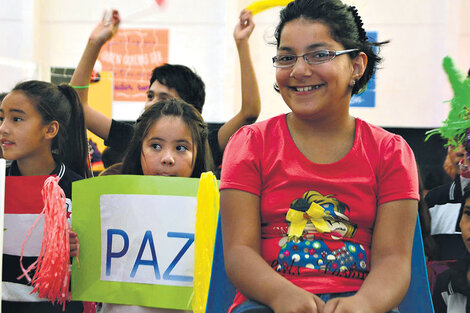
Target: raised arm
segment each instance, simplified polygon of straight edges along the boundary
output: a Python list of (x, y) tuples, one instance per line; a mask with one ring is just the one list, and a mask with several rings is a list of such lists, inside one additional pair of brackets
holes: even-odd
[(234, 35), (239, 57), (241, 72), (241, 80), (242, 102), (240, 111), (231, 119), (221, 127), (218, 133), (218, 139), (220, 150), (223, 151), (228, 142), (229, 138), (241, 127), (248, 124), (254, 123), (260, 114), (260, 98), (257, 80), (251, 58), (248, 40), (255, 26), (253, 22), (252, 16), (249, 11), (243, 10), (240, 15), (240, 20), (235, 27), (234, 31)]
[[(84, 52), (78, 65), (72, 77), (70, 84), (73, 86), (85, 86), (89, 85), (93, 68), (102, 47), (118, 30), (120, 19), (118, 11), (113, 10), (111, 16), (107, 17), (103, 17), (103, 19), (95, 28), (91, 34)], [(77, 88), (76, 90), (82, 103), (84, 109), (86, 125), (89, 130), (106, 141), (111, 127), (111, 118), (105, 115), (88, 105), (88, 88)]]
[(321, 312), (324, 304), (320, 298), (294, 285), (272, 269), (261, 256), (260, 251), (261, 247), (259, 205), (260, 197), (247, 192), (231, 189), (225, 189), (220, 191), (221, 210), (225, 264), (228, 276), (237, 289), (250, 299), (255, 300), (268, 306), (277, 313), (314, 313)]
[(384, 313), (390, 311), (399, 304), (407, 292), (410, 281), (411, 269), (411, 259), (414, 227), (416, 223), (417, 209), (417, 200), (399, 200), (383, 204), (378, 207), (372, 240), (371, 261), (371, 270), (358, 292), (352, 297), (332, 299), (326, 303), (323, 313), (354, 313), (371, 312)]

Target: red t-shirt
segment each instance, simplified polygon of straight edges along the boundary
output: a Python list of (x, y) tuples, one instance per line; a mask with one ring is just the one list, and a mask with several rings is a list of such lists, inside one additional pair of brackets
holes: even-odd
[[(297, 286), (315, 294), (344, 292), (358, 290), (370, 269), (370, 252), (372, 233), (378, 205), (400, 199), (419, 199), (417, 170), (413, 152), (403, 138), (367, 123), (357, 118), (354, 143), (348, 154), (339, 161), (329, 164), (316, 164), (307, 159), (297, 148), (288, 130), (285, 114), (242, 128), (229, 140), (224, 155), (220, 189), (235, 189), (252, 193), (260, 197), (262, 249), (262, 256), (270, 266)], [(233, 307), (243, 302), (245, 298), (238, 292)]]

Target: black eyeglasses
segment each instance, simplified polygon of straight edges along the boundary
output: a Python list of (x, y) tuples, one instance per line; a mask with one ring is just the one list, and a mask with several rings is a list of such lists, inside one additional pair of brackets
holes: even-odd
[(305, 60), (306, 63), (312, 65), (324, 63), (333, 60), (337, 56), (344, 54), (347, 54), (358, 51), (358, 49), (349, 49), (347, 50), (337, 50), (339, 51), (331, 50), (321, 50), (309, 52), (302, 55), (298, 55), (288, 54), (278, 55), (272, 58), (273, 62), (273, 66), (279, 68), (286, 68), (293, 67), (296, 63), (298, 58), (301, 57)]

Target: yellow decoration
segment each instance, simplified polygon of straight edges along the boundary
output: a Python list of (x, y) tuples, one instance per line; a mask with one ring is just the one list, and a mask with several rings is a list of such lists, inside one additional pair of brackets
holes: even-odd
[(261, 1), (256, 1), (252, 3), (248, 6), (245, 8), (250, 11), (251, 11), (252, 15), (254, 15), (263, 11), (270, 8), (278, 6), (285, 6), (293, 0), (259, 0)]
[(219, 193), (217, 181), (212, 172), (202, 173), (200, 180), (197, 197), (196, 221), (195, 230), (195, 256), (194, 275), (193, 300), (192, 305), (194, 313), (205, 313), (206, 309), (206, 304), (209, 290), (211, 273), (213, 260), (214, 247), (217, 228), (217, 222), (219, 214)]
[[(99, 82), (91, 84), (89, 89), (88, 102), (90, 106), (102, 113), (108, 117), (112, 118), (112, 107), (113, 85), (113, 72), (101, 71), (100, 74), (101, 77)], [(104, 141), (100, 138), (89, 131), (87, 131), (89, 140), (90, 139), (97, 144), (98, 148), (102, 153), (105, 147)]]
[(288, 237), (294, 237), (298, 238), (302, 237), (303, 231), (309, 219), (314, 226), (317, 232), (321, 233), (330, 232), (328, 225), (323, 218), (330, 216), (329, 215), (319, 204), (312, 202), (309, 208), (306, 212), (298, 211), (293, 209), (289, 209), (286, 216), (286, 220), (290, 222), (288, 233)]
[(288, 236), (290, 237), (294, 236), (298, 238), (301, 237), (304, 229), (308, 220), (304, 217), (305, 212), (297, 211), (298, 210), (289, 209), (286, 216), (286, 220), (290, 222), (290, 225), (288, 231)]

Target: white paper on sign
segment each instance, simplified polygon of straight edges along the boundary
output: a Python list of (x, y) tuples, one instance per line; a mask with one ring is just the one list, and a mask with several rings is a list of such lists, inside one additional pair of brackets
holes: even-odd
[(109, 194), (100, 196), (101, 236), (101, 280), (179, 286), (193, 286), (194, 260), (194, 244), (196, 197), (152, 195)]

